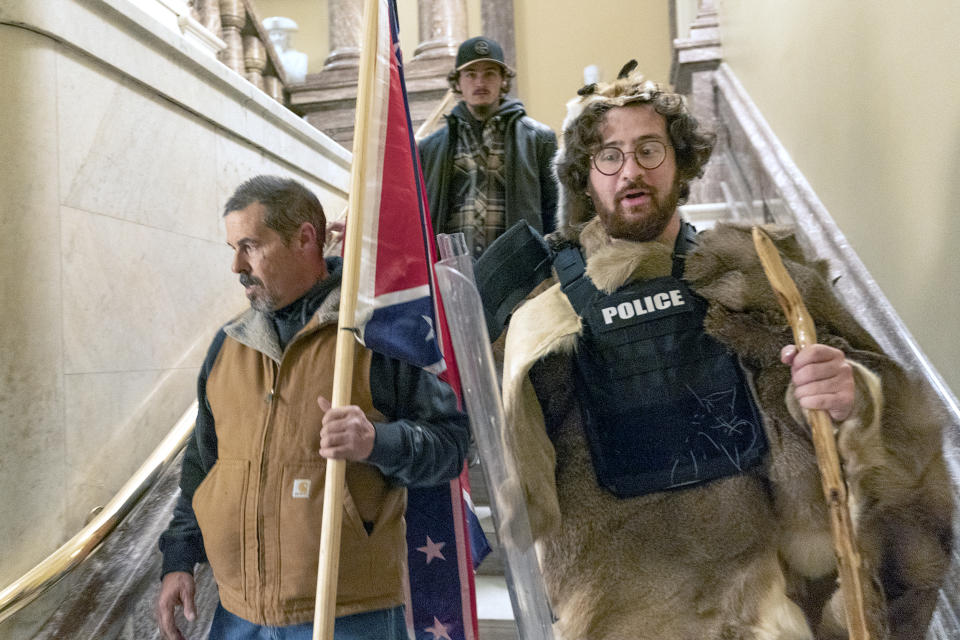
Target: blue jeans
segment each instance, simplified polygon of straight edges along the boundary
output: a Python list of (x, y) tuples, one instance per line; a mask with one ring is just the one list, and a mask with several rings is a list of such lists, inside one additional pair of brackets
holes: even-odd
[[(403, 605), (392, 609), (386, 609), (335, 618), (334, 640), (407, 640)], [(262, 626), (251, 623), (229, 612), (218, 604), (209, 634), (209, 640), (312, 640), (312, 622), (296, 625), (278, 627)]]

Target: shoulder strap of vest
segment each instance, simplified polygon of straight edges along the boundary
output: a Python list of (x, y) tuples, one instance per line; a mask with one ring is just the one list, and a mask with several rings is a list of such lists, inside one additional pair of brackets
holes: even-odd
[(524, 221), (519, 221), (490, 244), (474, 266), (474, 274), (483, 305), (490, 339), (495, 340), (502, 332), (515, 306), (520, 302), (540, 283), (551, 276), (551, 257), (549, 248), (540, 234)]
[[(578, 246), (568, 246), (556, 250), (553, 261), (553, 265), (561, 283), (561, 287), (576, 312), (580, 314), (599, 291), (586, 274), (585, 262)], [(676, 240), (672, 256), (673, 258), (672, 275), (679, 280), (683, 276), (686, 254), (697, 246), (695, 226), (681, 220), (681, 228)]]
[(672, 276), (678, 279), (682, 278), (684, 271), (686, 254), (694, 249), (698, 244), (696, 239), (697, 231), (693, 225), (685, 221), (681, 220), (681, 228), (676, 239), (672, 257), (673, 257)]
[(567, 297), (577, 314), (582, 316), (583, 311), (599, 291), (585, 272), (586, 268), (585, 262), (579, 248), (575, 246), (568, 246), (559, 250), (555, 254), (553, 264), (561, 284), (561, 289)]

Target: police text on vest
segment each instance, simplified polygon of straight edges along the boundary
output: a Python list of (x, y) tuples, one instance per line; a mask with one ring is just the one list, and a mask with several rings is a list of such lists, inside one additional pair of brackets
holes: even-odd
[(686, 304), (679, 289), (668, 291), (646, 296), (612, 306), (602, 308), (601, 310), (605, 325), (611, 324), (615, 318), (624, 320), (637, 316)]

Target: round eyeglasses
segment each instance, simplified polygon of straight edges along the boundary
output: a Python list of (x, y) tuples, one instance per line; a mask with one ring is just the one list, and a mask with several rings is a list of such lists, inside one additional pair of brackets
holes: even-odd
[(655, 169), (663, 163), (666, 157), (666, 145), (658, 140), (648, 140), (639, 143), (633, 152), (624, 152), (619, 148), (611, 146), (602, 148), (593, 155), (593, 163), (596, 169), (601, 173), (609, 176), (617, 174), (623, 167), (627, 154), (633, 154), (637, 163), (645, 169), (650, 170)]

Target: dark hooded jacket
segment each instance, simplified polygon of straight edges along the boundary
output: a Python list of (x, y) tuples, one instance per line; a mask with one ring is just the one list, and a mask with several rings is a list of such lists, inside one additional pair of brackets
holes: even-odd
[[(557, 149), (556, 136), (550, 128), (527, 116), (522, 103), (517, 100), (505, 100), (491, 118), (500, 117), (506, 119), (504, 146), (506, 186), (505, 201), (505, 228), (509, 228), (522, 219), (542, 233), (550, 233), (555, 227), (557, 200), (557, 186), (551, 162)], [(449, 188), (453, 169), (453, 159), (459, 127), (471, 116), (464, 102), (460, 102), (446, 118), (447, 125), (421, 141), (419, 147), (433, 229), (439, 231), (451, 212), (451, 196)]]

